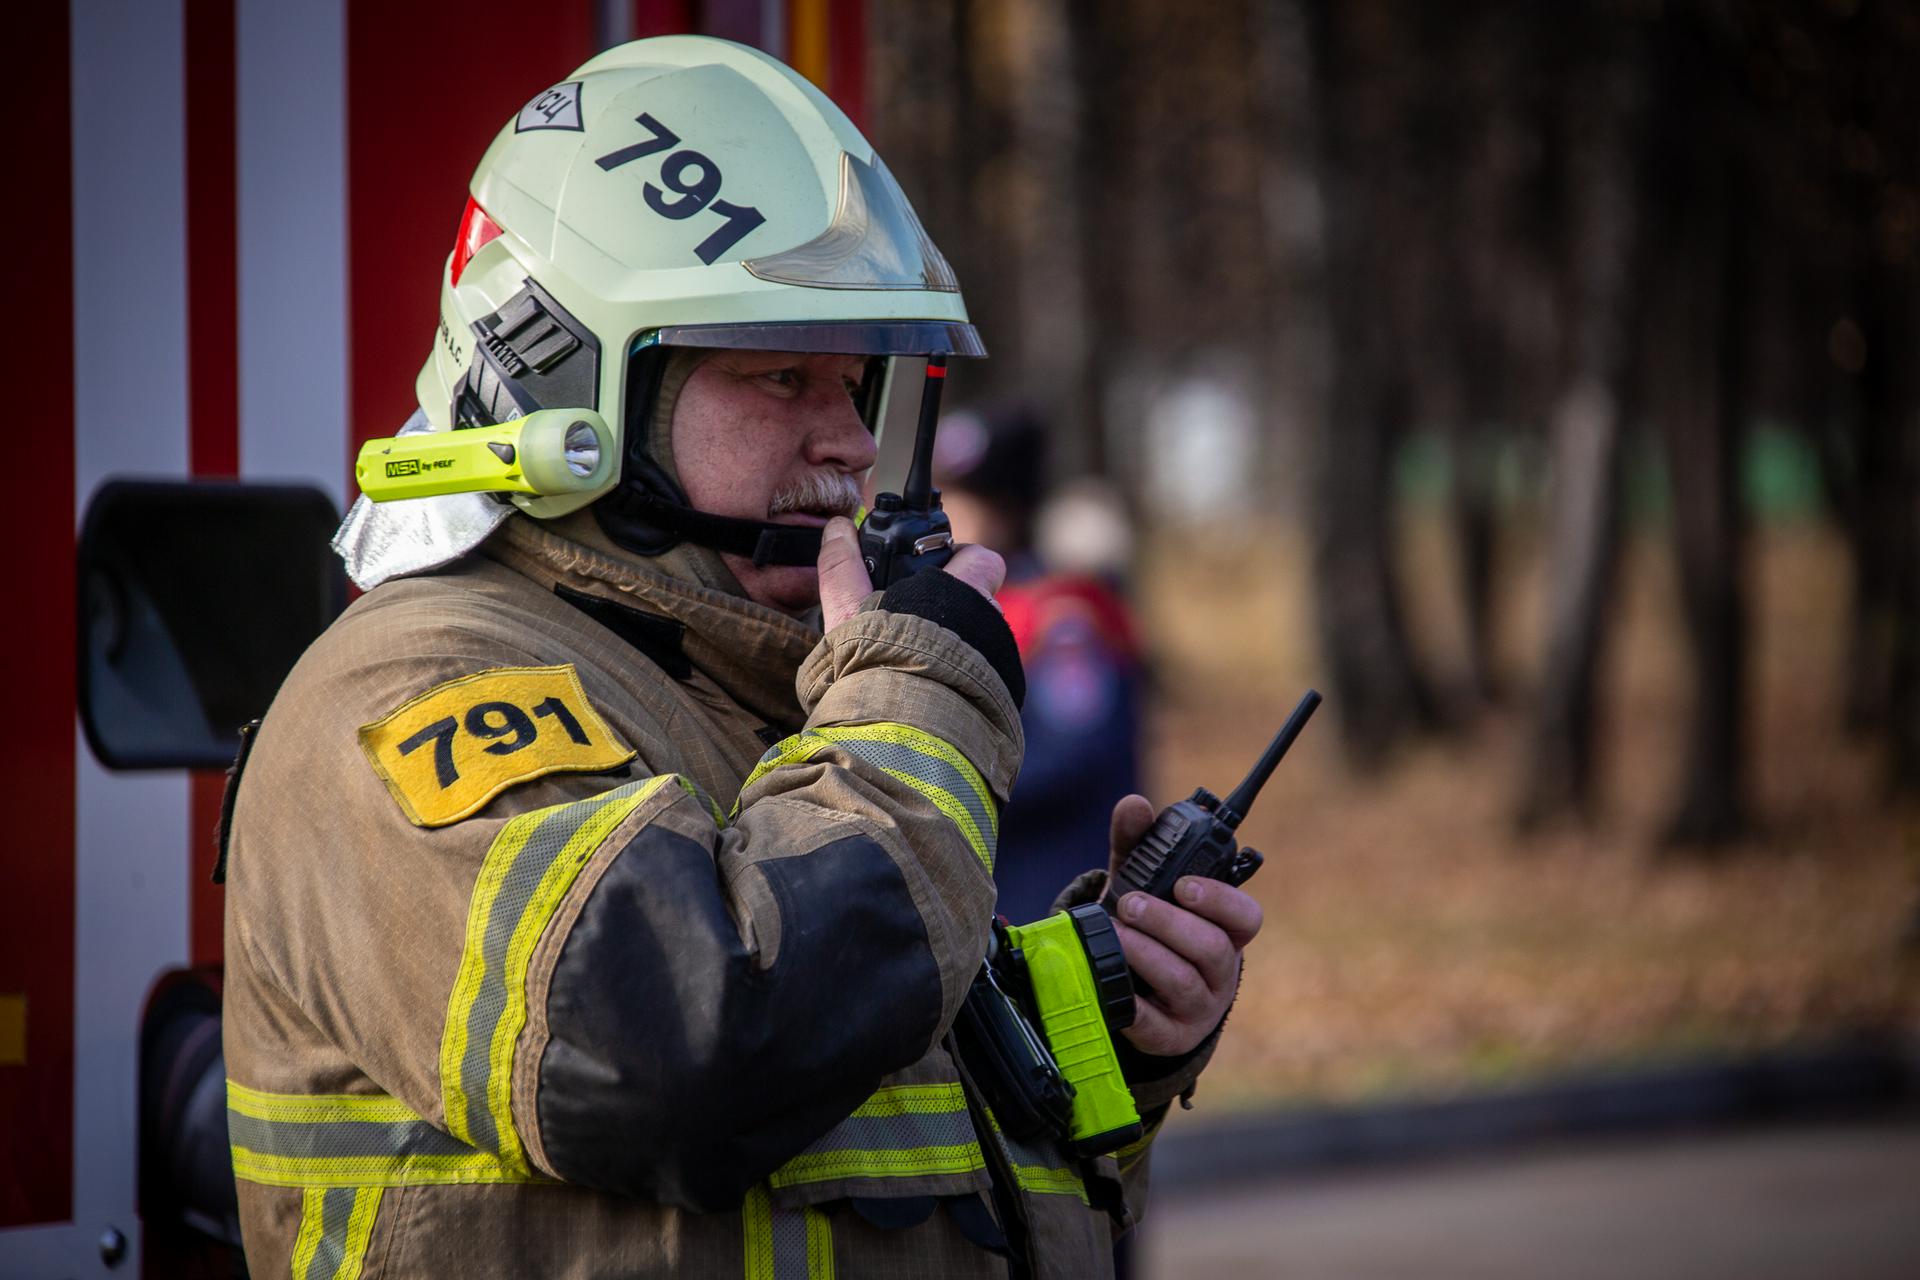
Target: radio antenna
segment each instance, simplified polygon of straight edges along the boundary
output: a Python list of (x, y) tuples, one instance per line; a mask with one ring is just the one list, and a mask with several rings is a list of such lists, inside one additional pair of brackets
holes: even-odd
[(1269, 745), (1261, 758), (1246, 777), (1216, 810), (1217, 817), (1231, 829), (1237, 828), (1261, 790), (1323, 699), (1316, 690), (1309, 689)]

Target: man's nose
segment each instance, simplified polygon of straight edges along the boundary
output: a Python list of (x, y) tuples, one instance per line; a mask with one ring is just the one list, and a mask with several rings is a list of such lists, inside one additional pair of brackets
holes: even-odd
[(877, 455), (877, 446), (844, 386), (825, 387), (810, 397), (803, 455), (810, 465), (835, 468), (852, 473), (862, 472), (872, 466)]

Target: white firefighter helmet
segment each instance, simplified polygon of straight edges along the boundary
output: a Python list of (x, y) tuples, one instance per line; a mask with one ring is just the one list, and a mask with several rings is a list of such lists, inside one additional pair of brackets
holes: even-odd
[[(486, 425), (553, 408), (593, 408), (609, 427), (629, 484), (652, 488), (649, 502), (684, 503), (672, 481), (640, 457), (664, 348), (690, 346), (844, 353), (877, 357), (859, 407), (876, 427), (894, 355), (983, 355), (952, 272), (871, 146), (838, 108), (803, 77), (755, 49), (708, 37), (676, 36), (636, 41), (604, 52), (530, 102), (500, 131), (478, 166), (456, 244), (443, 272), (439, 332), (417, 383), (418, 400), (434, 430)], [(621, 485), (618, 466), (603, 487), (582, 493), (513, 496), (534, 517), (559, 517)]]

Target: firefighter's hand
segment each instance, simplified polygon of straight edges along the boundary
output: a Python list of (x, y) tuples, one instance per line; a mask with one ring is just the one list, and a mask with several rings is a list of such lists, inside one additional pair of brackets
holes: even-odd
[[(1262, 909), (1252, 897), (1236, 887), (1204, 877), (1185, 876), (1175, 884), (1178, 906), (1136, 890), (1119, 899), (1116, 927), (1131, 969), (1152, 988), (1152, 995), (1139, 994), (1136, 1021), (1122, 1033), (1139, 1051), (1158, 1056), (1179, 1056), (1197, 1047), (1222, 1020), (1236, 992), (1242, 951), (1262, 927)], [(1114, 872), (1154, 822), (1155, 810), (1145, 797), (1130, 794), (1117, 804), (1112, 814), (1110, 872)]]
[[(841, 516), (829, 521), (823, 532), (818, 568), (823, 630), (829, 631), (853, 615), (861, 601), (874, 590), (859, 549), (858, 533), (851, 521)], [(991, 600), (1004, 581), (1006, 572), (1004, 560), (996, 553), (984, 547), (970, 544), (960, 546), (942, 570), (960, 579)]]

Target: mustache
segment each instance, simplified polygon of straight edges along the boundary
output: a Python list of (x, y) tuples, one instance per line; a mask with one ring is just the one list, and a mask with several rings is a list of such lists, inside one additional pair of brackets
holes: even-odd
[(792, 485), (775, 493), (769, 504), (769, 517), (795, 512), (853, 517), (861, 502), (861, 488), (853, 477), (845, 473), (828, 471), (810, 473)]

